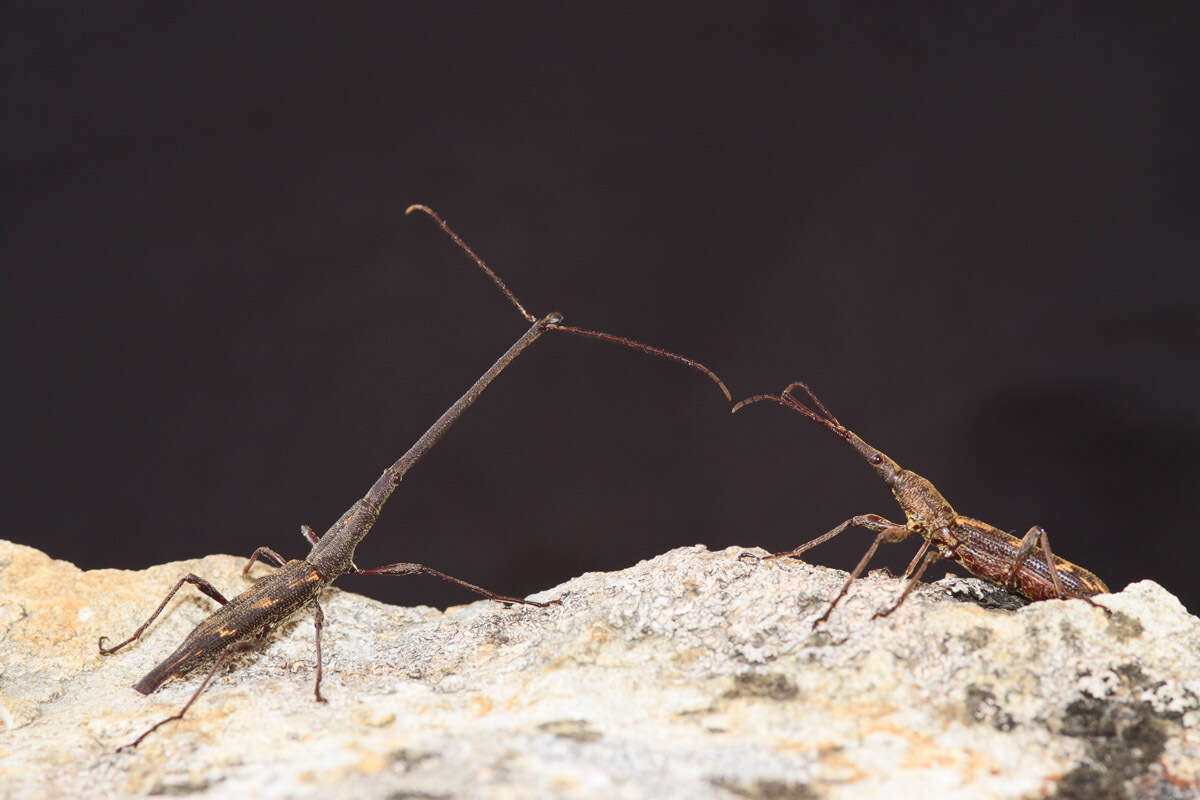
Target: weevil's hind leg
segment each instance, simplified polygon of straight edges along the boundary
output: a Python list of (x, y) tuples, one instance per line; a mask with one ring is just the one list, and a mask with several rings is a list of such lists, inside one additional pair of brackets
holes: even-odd
[[(1003, 584), (1006, 588), (1011, 588), (1015, 583), (1015, 577), (1036, 545), (1040, 545), (1045, 562), (1058, 598), (1064, 600), (1068, 598), (1063, 589), (1055, 557), (1050, 548), (1046, 531), (1040, 526), (1034, 525), (1022, 538), (1013, 565), (1005, 577)], [(1080, 599), (1095, 607), (1103, 610), (1106, 614), (1111, 615), (1112, 610), (1086, 596), (1079, 596), (1069, 599)]]
[(203, 593), (224, 606), (229, 601), (208, 581), (193, 574), (189, 573), (179, 580), (162, 601), (155, 611), (149, 617), (129, 638), (110, 648), (106, 648), (104, 643), (109, 637), (101, 636), (98, 641), (99, 652), (103, 655), (109, 655), (138, 639), (146, 629), (161, 613), (172, 597), (177, 593), (184, 583), (189, 583), (195, 586)]
[(248, 578), (251, 567), (259, 560), (265, 561), (269, 559), (274, 562), (276, 566), (281, 567), (285, 565), (286, 561), (281, 555), (269, 547), (265, 546), (261, 546), (255, 550), (244, 567), (242, 573), (243, 578)]
[[(857, 516), (846, 521), (824, 534), (789, 551), (775, 553), (765, 557), (763, 560), (788, 557), (798, 557), (809, 550), (834, 538), (850, 528), (857, 527), (879, 532), (901, 529), (905, 531), (904, 536), (908, 535), (907, 529), (878, 515), (869, 514)], [(900, 541), (896, 537), (887, 541)]]
[(542, 608), (552, 605), (561, 605), (561, 600), (553, 600), (544, 603), (496, 594), (484, 588), (449, 575), (421, 564), (406, 562), (398, 562), (371, 569), (358, 569), (353, 574), (365, 575), (370, 574), (407, 575), (416, 574), (427, 574), (458, 585), (484, 597), (498, 602), (529, 605)]
[[(851, 585), (861, 574), (877, 550), (878, 546), (884, 542), (897, 542), (901, 541), (912, 533), (907, 527), (890, 524), (890, 526), (870, 527), (879, 532), (867, 551), (860, 560), (838, 594), (821, 617), (814, 621), (812, 626), (815, 630), (817, 625), (827, 620), (834, 609), (847, 593)], [(865, 517), (857, 517), (838, 527), (840, 528)], [(874, 515), (867, 515), (885, 523), (888, 522)], [(877, 525), (876, 521), (871, 521), (871, 525)], [(868, 527), (867, 524), (860, 527)]]
[(1065, 599), (1060, 579), (1048, 546), (1048, 538), (1044, 529), (1036, 525), (1029, 529), (1022, 538), (1012, 566), (1003, 580), (1003, 587), (1008, 588), (1015, 586), (1015, 577), (1035, 547), (1040, 541), (1045, 559), (1049, 570), (1056, 594), (1059, 599)]
[[(872, 615), (872, 619), (888, 616), (893, 612), (898, 609), (918, 582), (930, 564), (937, 560), (942, 556), (935, 550), (926, 554), (919, 567), (910, 579), (898, 600), (889, 608), (884, 611), (877, 611)], [(925, 553), (929, 545), (928, 539), (925, 544), (920, 553)]]
[(120, 752), (137, 746), (149, 735), (162, 726), (170, 722), (182, 719), (188, 710), (209, 684), (219, 669), (232, 654), (253, 648), (257, 643), (258, 638), (252, 640), (246, 640), (232, 644), (222, 652), (199, 687), (179, 712), (162, 720), (150, 728), (133, 741), (118, 748), (116, 752)]
[(320, 605), (315, 597), (312, 601), (314, 608), (315, 632), (315, 642), (317, 661), (316, 680), (314, 692), (316, 701), (323, 703), (327, 702), (320, 692), (320, 687), (323, 673), (322, 668), (322, 659), (321, 634), (324, 623), (324, 615)]

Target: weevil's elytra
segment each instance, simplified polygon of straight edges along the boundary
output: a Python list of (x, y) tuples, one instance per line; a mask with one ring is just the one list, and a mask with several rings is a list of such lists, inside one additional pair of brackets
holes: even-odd
[(186, 638), (179, 648), (134, 685), (135, 689), (145, 695), (152, 693), (169, 677), (187, 672), (218, 650), (290, 615), (312, 599), (323, 585), (317, 571), (306, 561), (292, 560), (275, 572), (257, 581), (231, 602), (227, 603), (198, 625)]
[(320, 538), (305, 524), (300, 532), (312, 546), (306, 559), (286, 561), (270, 547), (258, 547), (242, 572), (245, 577), (259, 557), (277, 564), (279, 570), (254, 582), (248, 589), (229, 601), (208, 580), (189, 574), (179, 580), (148, 619), (129, 638), (109, 648), (104, 636), (97, 642), (102, 656), (113, 653), (138, 639), (186, 582), (222, 605), (220, 609), (196, 627), (176, 650), (134, 685), (135, 690), (148, 695), (170, 677), (186, 674), (204, 660), (216, 657), (210, 671), (180, 711), (156, 724), (120, 750), (135, 746), (162, 725), (182, 718), (230, 655), (253, 646), (271, 630), (301, 608), (311, 603), (314, 613), (317, 665), (314, 698), (324, 703), (320, 690), (322, 675), (321, 633), (324, 617), (318, 598), (321, 591), (343, 574), (432, 575), (499, 602), (544, 607), (560, 602), (541, 603), (499, 594), (421, 564), (402, 561), (363, 571), (354, 564), (355, 549), (374, 525), (383, 506), (410, 469), (440, 440), (447, 430), (509, 364), (546, 332), (559, 331), (610, 342), (693, 367), (714, 381), (728, 400), (731, 396), (721, 379), (704, 365), (680, 355), (613, 334), (565, 326), (561, 312), (553, 312), (539, 319), (530, 314), (506, 285), (433, 210), (416, 204), (405, 212), (420, 211), (433, 219), (493, 281), (531, 326), (430, 427)]
[[(875, 515), (859, 515), (793, 550), (774, 554), (768, 558), (796, 557), (855, 526), (875, 531), (877, 536), (829, 607), (812, 625), (826, 620), (883, 542), (897, 542), (915, 534), (926, 540), (903, 574), (909, 580), (898, 600), (890, 608), (876, 613), (875, 617), (886, 616), (899, 607), (931, 563), (940, 558), (950, 558), (976, 576), (1012, 590), (1030, 600), (1081, 599), (1111, 614), (1090, 598), (1109, 591), (1103, 582), (1089, 571), (1051, 553), (1047, 532), (1035, 525), (1021, 540), (985, 522), (961, 516), (927, 479), (901, 466), (842, 425), (828, 410), (805, 383), (794, 382), (777, 395), (757, 395), (742, 400), (733, 407), (734, 414), (744, 407), (767, 399), (803, 415), (827, 428), (864, 458), (888, 486), (907, 519), (903, 526)], [(798, 388), (806, 392), (817, 411), (796, 399), (791, 393)]]

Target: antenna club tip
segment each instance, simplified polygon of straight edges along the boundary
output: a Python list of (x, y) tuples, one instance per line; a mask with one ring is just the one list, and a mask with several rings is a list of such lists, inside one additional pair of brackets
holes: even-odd
[(405, 209), (405, 215), (409, 215), (415, 211), (429, 211), (430, 209), (426, 206), (422, 204), (412, 204)]

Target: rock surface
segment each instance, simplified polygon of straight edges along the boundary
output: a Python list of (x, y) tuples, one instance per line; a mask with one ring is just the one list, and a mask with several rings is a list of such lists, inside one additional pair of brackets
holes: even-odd
[(0, 541), (0, 795), (14, 798), (168, 795), (354, 798), (902, 798), (1191, 798), (1200, 793), (1200, 623), (1161, 587), (1146, 580), (1101, 600), (1111, 617), (1079, 601), (1037, 603), (1013, 609), (1010, 595), (975, 580), (951, 578), (918, 588), (894, 615), (873, 621), (870, 614), (894, 601), (902, 583), (875, 573), (857, 583), (826, 625), (811, 629), (846, 574), (806, 563), (739, 560), (740, 549), (681, 548), (615, 573), (589, 573), (533, 597), (563, 602), (546, 610), (481, 602), (446, 610), (393, 607), (334, 589), (323, 595), (326, 705), (313, 702), (312, 616), (304, 611), (219, 676), (182, 721), (164, 726), (132, 751), (113, 751), (183, 705), (202, 679), (199, 673), (170, 681), (148, 698), (129, 688), (216, 606), (186, 585), (140, 641), (112, 656), (97, 655), (97, 636), (128, 636), (185, 572), (205, 576), (230, 596), (244, 586), (241, 557), (215, 556), (135, 571), (81, 570), (28, 547)]

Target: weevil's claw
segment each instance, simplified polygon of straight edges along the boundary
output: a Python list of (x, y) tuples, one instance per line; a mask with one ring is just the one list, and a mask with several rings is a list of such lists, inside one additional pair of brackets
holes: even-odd
[(736, 558), (740, 561), (747, 563), (759, 563), (763, 558), (748, 551), (744, 551)]

